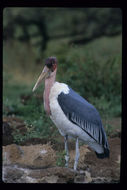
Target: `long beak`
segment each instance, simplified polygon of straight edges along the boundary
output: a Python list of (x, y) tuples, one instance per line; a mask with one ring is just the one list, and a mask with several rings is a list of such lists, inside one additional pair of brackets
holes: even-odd
[(48, 73), (49, 69), (45, 66), (37, 81), (35, 85), (32, 90), (34, 92), (38, 87), (41, 83), (42, 81)]

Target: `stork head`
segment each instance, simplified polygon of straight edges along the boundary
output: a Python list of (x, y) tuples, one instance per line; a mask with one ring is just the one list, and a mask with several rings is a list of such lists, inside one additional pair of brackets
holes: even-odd
[(45, 65), (36, 83), (33, 89), (33, 91), (35, 91), (41, 83), (43, 79), (50, 78), (55, 75), (53, 74), (56, 73), (57, 65), (57, 61), (56, 57), (50, 57), (45, 60)]

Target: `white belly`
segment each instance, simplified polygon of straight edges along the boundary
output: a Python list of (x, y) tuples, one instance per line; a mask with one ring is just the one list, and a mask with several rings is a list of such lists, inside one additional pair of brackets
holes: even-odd
[(49, 97), (50, 103), (51, 116), (50, 117), (51, 119), (59, 130), (60, 132), (63, 136), (67, 134), (74, 137), (78, 137), (83, 140), (88, 141), (90, 139), (89, 135), (88, 135), (78, 126), (74, 124), (70, 121), (69, 120), (64, 113), (61, 108), (58, 102), (57, 98), (60, 93), (63, 92), (66, 94), (69, 93), (69, 89), (67, 85), (63, 83), (60, 83), (56, 82), (51, 89)]

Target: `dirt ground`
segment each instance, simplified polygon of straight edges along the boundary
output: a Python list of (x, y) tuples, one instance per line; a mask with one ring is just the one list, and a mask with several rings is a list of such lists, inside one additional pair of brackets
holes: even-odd
[(85, 160), (87, 164), (88, 164), (90, 168), (91, 174), (94, 177), (98, 176), (105, 177), (109, 177), (115, 180), (115, 179), (118, 180), (120, 176), (120, 154), (121, 144), (119, 136), (114, 138), (110, 138), (108, 139), (110, 148), (110, 158), (102, 159), (98, 159), (93, 151), (87, 154), (86, 156), (86, 160)]
[[(121, 143), (120, 132), (118, 129), (113, 136), (109, 137), (108, 138), (109, 145), (110, 149), (110, 158), (103, 159), (99, 159), (95, 156), (97, 155), (85, 145), (80, 144), (80, 157), (78, 167), (78, 171), (84, 171), (86, 176), (89, 175), (89, 182), (92, 183), (118, 183), (120, 179), (120, 170), (121, 148)], [(59, 167), (53, 165), (53, 169), (47, 167), (47, 170), (45, 167), (45, 171), (39, 171), (40, 173), (44, 173), (44, 172), (48, 173), (48, 177), (43, 181), (48, 180), (51, 182), (52, 180), (61, 182), (67, 182), (67, 172), (69, 176), (71, 176), (71, 181), (73, 182), (78, 178), (74, 178), (73, 180), (74, 175), (67, 170), (65, 170), (65, 176), (63, 173), (62, 178), (59, 177), (59, 173), (61, 177), (61, 169), (64, 173), (64, 166), (62, 170), (60, 166)], [(38, 153), (35, 154), (35, 148), (37, 153), (37, 149), (41, 150), (41, 146), (45, 146), (44, 144), (48, 143), (49, 139), (47, 141), (42, 139), (34, 138), (26, 141), (20, 146), (19, 145), (18, 149), (15, 148), (16, 152), (20, 147), (24, 152), (25, 148), (27, 153), (29, 149), (32, 155), (32, 151), (33, 153), (33, 161), (30, 161), (35, 163), (34, 156), (34, 155), (38, 155)], [(10, 135), (10, 142), (8, 141), (3, 141), (4, 148), (2, 148), (7, 150), (8, 145), (12, 145), (13, 143), (13, 139), (11, 135), (12, 130), (9, 127), (11, 122), (12, 123), (16, 125), (16, 120), (11, 121), (13, 120), (5, 118), (4, 121), (3, 125), (4, 129), (4, 134), (3, 138), (8, 139), (9, 139), (9, 133)], [(63, 137), (59, 137), (60, 139), (59, 144), (58, 141), (54, 141), (50, 138), (51, 147), (52, 151), (54, 151), (53, 155), (54, 153), (55, 155), (56, 151), (60, 151), (64, 150), (64, 141)], [(75, 142), (72, 140), (70, 140), (69, 145), (69, 151), (70, 155), (69, 168), (73, 168), (75, 153)], [(24, 125), (21, 120), (17, 119), (17, 123), (21, 128), (21, 132), (25, 131)], [(41, 162), (40, 161), (40, 157), (38, 157), (39, 159), (35, 156), (36, 158), (37, 164), (43, 163)], [(10, 176), (7, 171), (11, 172), (8, 168), (5, 171), (5, 175)], [(78, 180), (82, 182), (81, 178), (82, 178), (80, 174), (80, 179)], [(12, 151), (14, 151), (14, 147), (17, 147), (15, 146), (14, 145)], [(22, 154), (21, 153), (21, 158), (23, 161)], [(46, 157), (47, 160), (51, 158)], [(35, 146), (30, 146), (32, 145), (36, 145), (36, 149)], [(26, 154), (28, 160), (28, 154)], [(49, 150), (50, 152), (50, 147), (47, 151)], [(7, 164), (7, 167), (10, 167), (10, 165), (8, 166)], [(35, 170), (31, 172), (35, 172), (36, 174)], [(13, 170), (13, 168), (10, 169)], [(32, 149), (30, 148), (33, 147)], [(69, 178), (70, 181), (70, 177)]]
[[(92, 178), (97, 179), (105, 179), (105, 178), (109, 179), (113, 182), (118, 182), (120, 179), (120, 168), (121, 150), (121, 140), (119, 136), (119, 134), (117, 138), (117, 136), (109, 138), (108, 139), (110, 150), (110, 158), (100, 159), (97, 158), (95, 152), (93, 151), (88, 147), (86, 149), (85, 145), (81, 146), (80, 149), (80, 157), (78, 166), (78, 170), (86, 170), (90, 172)], [(75, 153), (75, 146), (74, 142), (70, 142), (69, 148), (70, 152), (70, 156), (74, 159), (70, 159), (70, 166), (73, 167)], [(56, 149), (56, 145), (54, 148)], [(61, 147), (62, 149), (62, 146)]]

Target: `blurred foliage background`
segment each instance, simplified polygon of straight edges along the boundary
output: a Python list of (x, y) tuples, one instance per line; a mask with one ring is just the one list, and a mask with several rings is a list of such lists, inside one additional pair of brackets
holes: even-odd
[(17, 7), (13, 8), (5, 8), (3, 12), (3, 112), (4, 116), (13, 117), (18, 117), (23, 119), (30, 132), (21, 137), (17, 132), (15, 135), (16, 142), (32, 137), (44, 137), (46, 138), (57, 134), (57, 131), (50, 120), (46, 115), (43, 108), (43, 95), (44, 84), (33, 95), (32, 89), (43, 67), (45, 59), (50, 56), (56, 56), (58, 60), (58, 64), (57, 80), (66, 83), (95, 106), (99, 111), (104, 121), (104, 126), (108, 132), (111, 131), (111, 127), (108, 122), (110, 118), (121, 118), (121, 79), (122, 47), (122, 40), (121, 36), (122, 28), (122, 13), (120, 9), (116, 8), (19, 8)]

